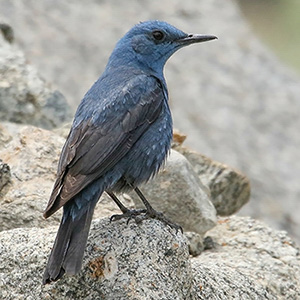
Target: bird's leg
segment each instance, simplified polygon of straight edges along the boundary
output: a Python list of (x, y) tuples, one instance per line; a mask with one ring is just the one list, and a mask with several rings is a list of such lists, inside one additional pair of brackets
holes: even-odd
[(120, 219), (124, 218), (128, 218), (127, 223), (133, 218), (134, 218), (140, 214), (145, 213), (146, 211), (145, 209), (141, 210), (137, 210), (131, 209), (126, 208), (117, 197), (115, 194), (109, 191), (106, 191), (107, 193), (119, 207), (123, 214), (119, 215), (112, 215), (110, 219), (110, 221), (120, 220)]
[(110, 192), (111, 191), (106, 191), (106, 193), (110, 196), (120, 209), (121, 210), (123, 214), (127, 213), (129, 209), (124, 206), (114, 193)]
[(134, 187), (134, 190), (142, 201), (146, 208), (146, 210), (145, 214), (142, 219), (139, 220), (142, 221), (143, 219), (152, 218), (157, 219), (169, 226), (176, 229), (176, 233), (177, 233), (179, 229), (182, 233), (183, 231), (181, 226), (174, 223), (164, 216), (163, 213), (156, 211), (147, 200), (143, 194), (138, 187)]

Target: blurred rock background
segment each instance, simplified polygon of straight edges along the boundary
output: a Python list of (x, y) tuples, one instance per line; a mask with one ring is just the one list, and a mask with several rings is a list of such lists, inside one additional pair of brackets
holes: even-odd
[(294, 69), (299, 73), (300, 71), (300, 37), (299, 33), (300, 21), (299, 14), (300, 16), (300, 2), (297, 0), (291, 0), (287, 1), (281, 0), (253, 0), (249, 1), (245, 0), (237, 0), (244, 15), (254, 31), (266, 45), (268, 45), (273, 52), (284, 62)]
[[(191, 0), (141, 1), (91, 0), (83, 2), (72, 0), (66, 1), (0, 0), (0, 23), (8, 23), (14, 30), (14, 44), (21, 47), (30, 63), (36, 66), (42, 76), (64, 95), (74, 111), (83, 95), (102, 72), (109, 55), (118, 39), (134, 24), (140, 21), (151, 19), (162, 19), (188, 32), (209, 33), (217, 35), (220, 39), (216, 42), (190, 47), (176, 54), (169, 62), (166, 68), (166, 77), (169, 87), (175, 127), (189, 136), (185, 144), (214, 159), (239, 169), (250, 178), (252, 185), (252, 200), (239, 213), (261, 219), (278, 228), (286, 230), (300, 241), (299, 221), (300, 204), (299, 200), (300, 190), (299, 180), (300, 176), (300, 121), (298, 116), (300, 109), (300, 80), (296, 72), (282, 62), (271, 48), (272, 43), (265, 45), (272, 28), (276, 31), (278, 23), (271, 13), (271, 6), (252, 6), (252, 15), (261, 15), (266, 19), (271, 18), (272, 24), (263, 23), (262, 28), (269, 26), (270, 31), (263, 36), (264, 31), (249, 24), (257, 24), (253, 19), (248, 23), (237, 2), (220, 0), (204, 1)], [(259, 1), (263, 3), (272, 2), (281, 3), (283, 8), (288, 6), (287, 1)], [(251, 10), (242, 2), (248, 2), (240, 0), (245, 15)], [(276, 39), (285, 38), (285, 34), (277, 31)], [(281, 40), (281, 44), (287, 44), (287, 40)], [(296, 40), (291, 34), (290, 41)]]

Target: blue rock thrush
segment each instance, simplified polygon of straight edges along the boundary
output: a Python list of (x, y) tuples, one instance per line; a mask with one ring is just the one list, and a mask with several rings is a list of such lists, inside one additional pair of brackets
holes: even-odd
[[(107, 192), (120, 208), (123, 214), (113, 216), (112, 219), (119, 219), (123, 217), (140, 219), (149, 218), (156, 218), (177, 229), (180, 227), (173, 224), (160, 213), (154, 210), (138, 188), (139, 184), (143, 183), (156, 174), (168, 154), (172, 137), (172, 120), (168, 103), (168, 93), (163, 71), (165, 63), (174, 52), (187, 45), (212, 40), (217, 37), (210, 35), (187, 34), (163, 21), (147, 21), (134, 26), (117, 44), (110, 57), (104, 72), (85, 95), (78, 108), (68, 137), (62, 150), (58, 166), (57, 177), (44, 217), (47, 218), (63, 206), (63, 215), (54, 245), (50, 255), (43, 279), (44, 284), (60, 279), (64, 273), (71, 275), (77, 274), (80, 270), (95, 205), (103, 192)], [(120, 202), (115, 194), (129, 189), (135, 190), (145, 205), (145, 210), (129, 210)]]

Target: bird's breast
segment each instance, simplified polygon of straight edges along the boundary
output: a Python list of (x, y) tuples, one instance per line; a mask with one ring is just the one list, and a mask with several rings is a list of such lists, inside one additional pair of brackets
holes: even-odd
[(153, 122), (149, 128), (134, 145), (126, 157), (124, 157), (125, 171), (123, 177), (129, 182), (134, 185), (138, 185), (141, 183), (146, 181), (158, 172), (159, 169), (165, 160), (170, 148), (172, 137), (172, 119), (167, 102), (163, 107), (163, 108), (161, 113), (155, 122)]

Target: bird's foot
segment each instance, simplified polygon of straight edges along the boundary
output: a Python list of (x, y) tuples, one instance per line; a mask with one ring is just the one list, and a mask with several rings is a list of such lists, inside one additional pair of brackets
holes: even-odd
[(163, 213), (157, 211), (151, 207), (152, 208), (144, 209), (128, 209), (126, 208), (122, 214), (116, 214), (111, 216), (110, 218), (110, 222), (120, 220), (124, 218), (127, 218), (127, 224), (133, 219), (138, 224), (147, 219), (156, 219), (176, 230), (176, 234), (179, 230), (183, 233), (183, 230), (181, 226), (174, 223), (172, 221), (165, 217)]
[(128, 224), (130, 220), (134, 219), (137, 224), (141, 223), (143, 220), (150, 219), (156, 219), (176, 230), (176, 234), (179, 230), (183, 233), (183, 230), (181, 226), (174, 223), (164, 216), (164, 214), (155, 210), (153, 208), (151, 209), (141, 209), (137, 210), (131, 209), (127, 209), (127, 211), (122, 214), (118, 214), (111, 216), (110, 221), (115, 221), (120, 220), (124, 218), (128, 218), (127, 220), (127, 224)]
[(143, 216), (140, 216), (144, 219), (150, 219), (148, 218), (156, 219), (160, 221), (170, 227), (176, 229), (176, 235), (179, 229), (183, 234), (183, 230), (181, 226), (172, 222), (172, 221), (165, 217), (163, 213), (157, 211), (151, 207), (152, 208), (148, 208)]
[(122, 214), (116, 214), (111, 216), (110, 221), (115, 221), (123, 219), (123, 218), (127, 218), (127, 224), (128, 224), (130, 220), (134, 219), (136, 223), (139, 223), (143, 220), (140, 218), (142, 214), (146, 213), (146, 209), (137, 209), (139, 210), (131, 209), (127, 209), (126, 207), (126, 211), (124, 210)]
[(152, 208), (153, 209), (127, 209), (123, 214), (117, 215), (113, 215), (110, 217), (110, 221), (117, 221), (122, 219), (127, 218), (127, 225), (132, 218), (138, 224), (145, 220), (150, 219), (154, 219), (158, 220), (172, 228), (176, 229), (176, 233), (180, 230), (182, 234), (183, 231), (181, 226), (174, 223), (172, 221), (165, 217), (163, 213), (159, 212)]

